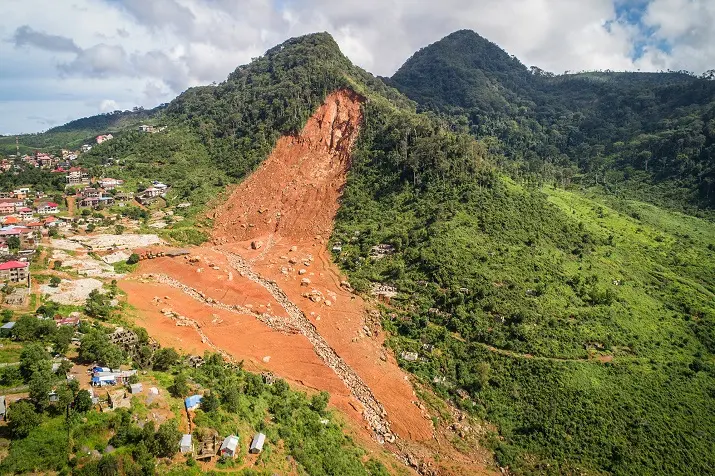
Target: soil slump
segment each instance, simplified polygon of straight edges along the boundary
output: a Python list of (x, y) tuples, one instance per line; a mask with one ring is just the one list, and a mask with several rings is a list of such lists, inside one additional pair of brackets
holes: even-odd
[[(350, 164), (350, 150), (356, 139), (362, 119), (362, 97), (350, 91), (341, 90), (329, 95), (298, 136), (281, 137), (271, 155), (252, 175), (234, 189), (228, 201), (212, 212), (214, 223), (212, 243), (191, 250), (191, 257), (142, 260), (137, 274), (121, 283), (130, 301), (141, 313), (148, 331), (162, 343), (193, 351), (218, 350), (238, 360), (245, 359), (249, 368), (270, 370), (289, 381), (331, 393), (331, 403), (380, 442), (397, 440), (395, 450), (403, 459), (417, 443), (424, 451), (425, 459), (431, 459), (432, 450), (426, 450), (436, 437), (430, 418), (422, 408), (408, 379), (390, 352), (384, 348), (384, 336), (368, 317), (369, 305), (340, 285), (346, 278), (341, 276), (326, 247)], [(182, 327), (167, 317), (166, 305), (186, 317), (193, 327)], [(478, 474), (485, 469), (468, 461), (461, 470), (451, 474)]]

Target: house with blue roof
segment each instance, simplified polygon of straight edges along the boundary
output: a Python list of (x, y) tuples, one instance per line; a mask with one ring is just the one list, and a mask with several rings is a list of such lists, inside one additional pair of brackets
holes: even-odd
[(187, 410), (194, 410), (198, 408), (204, 396), (200, 395), (193, 395), (185, 398), (185, 406)]

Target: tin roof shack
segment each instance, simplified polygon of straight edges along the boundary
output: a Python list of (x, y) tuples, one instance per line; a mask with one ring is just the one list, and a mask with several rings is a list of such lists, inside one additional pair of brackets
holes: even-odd
[(201, 395), (193, 395), (185, 398), (185, 406), (187, 411), (191, 411), (197, 409), (200, 405), (203, 398), (203, 396)]
[(131, 384), (130, 387), (130, 393), (133, 394), (138, 394), (142, 392), (143, 390), (143, 386), (141, 383), (137, 383), (135, 384)]
[(0, 421), (4, 421), (6, 418), (6, 410), (7, 412), (6, 403), (6, 397), (4, 396), (0, 396)]
[(221, 445), (220, 450), (220, 455), (226, 457), (235, 458), (238, 445), (239, 441), (239, 437), (236, 435), (230, 435), (224, 439)]
[(12, 321), (4, 324), (0, 327), (0, 337), (9, 337), (16, 323), (16, 322)]
[(181, 439), (179, 446), (180, 446), (180, 452), (183, 454), (189, 453), (193, 453), (193, 449), (192, 436), (191, 434), (184, 434)]
[(263, 449), (264, 443), (265, 443), (266, 435), (262, 433), (257, 433), (253, 438), (251, 443), (249, 452), (252, 454), (256, 454), (260, 453)]

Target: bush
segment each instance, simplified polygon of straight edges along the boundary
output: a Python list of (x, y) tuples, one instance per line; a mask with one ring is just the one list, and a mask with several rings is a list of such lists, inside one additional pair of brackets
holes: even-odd
[(20, 400), (10, 405), (7, 412), (8, 425), (14, 437), (19, 438), (25, 438), (33, 429), (39, 425), (42, 419), (41, 415), (36, 412), (35, 407), (28, 401), (24, 400)]
[(140, 259), (140, 256), (136, 253), (132, 253), (126, 262), (128, 265), (132, 265), (138, 263)]

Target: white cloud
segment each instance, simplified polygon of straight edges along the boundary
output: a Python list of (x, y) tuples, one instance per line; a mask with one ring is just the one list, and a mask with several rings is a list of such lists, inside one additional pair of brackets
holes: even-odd
[[(435, 3), (418, 0), (154, 0), (74, 0), (70, 2), (47, 2), (43, 0), (5, 0), (0, 3), (0, 55), (5, 66), (0, 73), (0, 109), (11, 99), (16, 112), (21, 97), (25, 104), (53, 109), (51, 121), (87, 114), (87, 104), (94, 104), (95, 112), (100, 112), (103, 99), (112, 98), (119, 107), (146, 106), (168, 101), (189, 86), (224, 80), (228, 73), (286, 38), (316, 31), (330, 31), (348, 58), (377, 75), (391, 75), (413, 52), (458, 29), (473, 29), (525, 62), (552, 71), (595, 69), (688, 69), (699, 73), (715, 66), (715, 0), (651, 0), (643, 14), (642, 25), (628, 25), (618, 19), (613, 0), (443, 0)], [(0, 133), (44, 129), (48, 123), (33, 118), (48, 116), (29, 111), (18, 118), (0, 114)], [(634, 43), (639, 42), (643, 54), (633, 61)]]
[(111, 112), (117, 110), (119, 107), (118, 103), (114, 100), (110, 99), (105, 99), (100, 102), (99, 109), (102, 112)]

